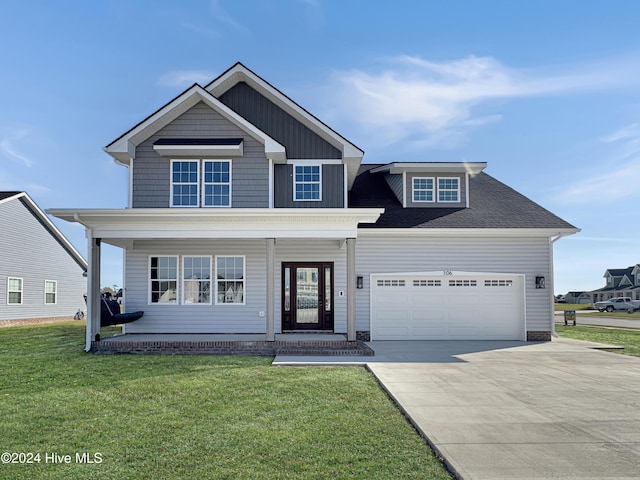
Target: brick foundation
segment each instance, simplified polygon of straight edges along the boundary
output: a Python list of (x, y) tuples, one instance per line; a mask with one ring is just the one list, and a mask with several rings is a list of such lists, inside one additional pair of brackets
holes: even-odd
[(549, 331), (527, 331), (527, 341), (551, 341), (551, 332)]
[(370, 340), (370, 331), (357, 331), (356, 334), (356, 339), (359, 341), (365, 342), (369, 342)]

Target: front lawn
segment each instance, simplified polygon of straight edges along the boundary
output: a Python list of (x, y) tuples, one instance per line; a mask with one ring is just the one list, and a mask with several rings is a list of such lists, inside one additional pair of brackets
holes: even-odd
[(575, 311), (581, 310), (585, 310), (590, 308), (590, 305), (586, 304), (574, 304), (558, 303), (554, 303), (554, 311), (577, 310)]
[(640, 330), (581, 326), (570, 326), (556, 325), (556, 331), (559, 336), (620, 346), (625, 348), (622, 350), (610, 350), (613, 352), (635, 356), (640, 356)]
[[(80, 322), (0, 328), (0, 440), (3, 452), (39, 453), (39, 463), (25, 464), (0, 464), (0, 478), (82, 479), (87, 478), (124, 479), (152, 478), (173, 479), (196, 478), (236, 479), (345, 478), (419, 478), (439, 479), (452, 478), (367, 371), (361, 368), (336, 367), (278, 368), (270, 366), (271, 358), (259, 357), (94, 355), (82, 353), (84, 326)], [(84, 458), (96, 463), (77, 463)]]

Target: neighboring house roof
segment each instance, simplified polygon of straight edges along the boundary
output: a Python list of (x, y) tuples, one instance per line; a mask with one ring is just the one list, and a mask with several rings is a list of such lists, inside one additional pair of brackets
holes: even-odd
[(88, 267), (87, 262), (75, 248), (57, 228), (46, 215), (28, 195), (26, 192), (12, 192), (0, 192), (0, 205), (7, 202), (15, 200), (22, 202), (25, 207), (29, 210), (40, 223), (58, 242), (63, 248), (76, 262), (86, 272)]
[(606, 270), (604, 275), (602, 276), (606, 277), (608, 273), (611, 277), (621, 277), (623, 276), (631, 273), (634, 267), (627, 267), (629, 268), (619, 269), (610, 269)]
[(514, 190), (485, 173), (471, 176), (469, 182), (469, 208), (403, 208), (381, 173), (371, 173), (372, 170), (381, 168), (379, 164), (363, 164), (350, 194), (349, 206), (361, 208), (368, 207), (382, 207), (386, 210), (376, 223), (371, 225), (362, 225), (362, 228), (522, 228), (572, 230), (577, 231), (578, 229)]

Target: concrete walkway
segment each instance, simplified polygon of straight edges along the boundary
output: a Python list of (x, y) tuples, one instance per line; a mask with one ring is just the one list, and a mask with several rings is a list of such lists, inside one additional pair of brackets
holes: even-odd
[[(573, 342), (526, 343), (518, 342), (452, 342), (370, 342), (377, 355), (362, 360), (415, 426), (458, 476), (465, 479), (640, 479), (640, 358), (594, 350)], [(275, 364), (304, 364), (306, 359), (277, 358)], [(335, 365), (343, 360), (356, 360), (335, 358)], [(306, 364), (315, 364), (309, 357)]]

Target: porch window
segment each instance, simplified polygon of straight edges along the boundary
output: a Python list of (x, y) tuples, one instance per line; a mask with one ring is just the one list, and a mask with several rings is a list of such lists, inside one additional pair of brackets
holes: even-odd
[(49, 305), (50, 304), (57, 304), (57, 281), (45, 280), (45, 304)]
[(438, 178), (438, 202), (459, 202), (459, 178), (453, 177), (452, 178), (446, 177)]
[(204, 172), (203, 185), (203, 206), (208, 207), (231, 207), (231, 160), (213, 161), (204, 160), (203, 165)]
[(193, 161), (171, 160), (171, 207), (199, 207), (199, 161)]
[(216, 256), (216, 304), (245, 304), (245, 256)]
[(294, 165), (294, 201), (321, 201), (321, 165)]
[(435, 198), (434, 197), (434, 178), (424, 177), (413, 177), (413, 202), (434, 202)]
[(211, 256), (197, 257), (184, 256), (183, 259), (183, 304), (211, 304)]
[(23, 282), (22, 278), (9, 277), (8, 279), (7, 288), (8, 292), (7, 299), (7, 305), (21, 305), (23, 302)]
[(178, 266), (178, 257), (172, 256), (152, 256), (150, 259), (150, 303), (162, 303), (177, 304)]

